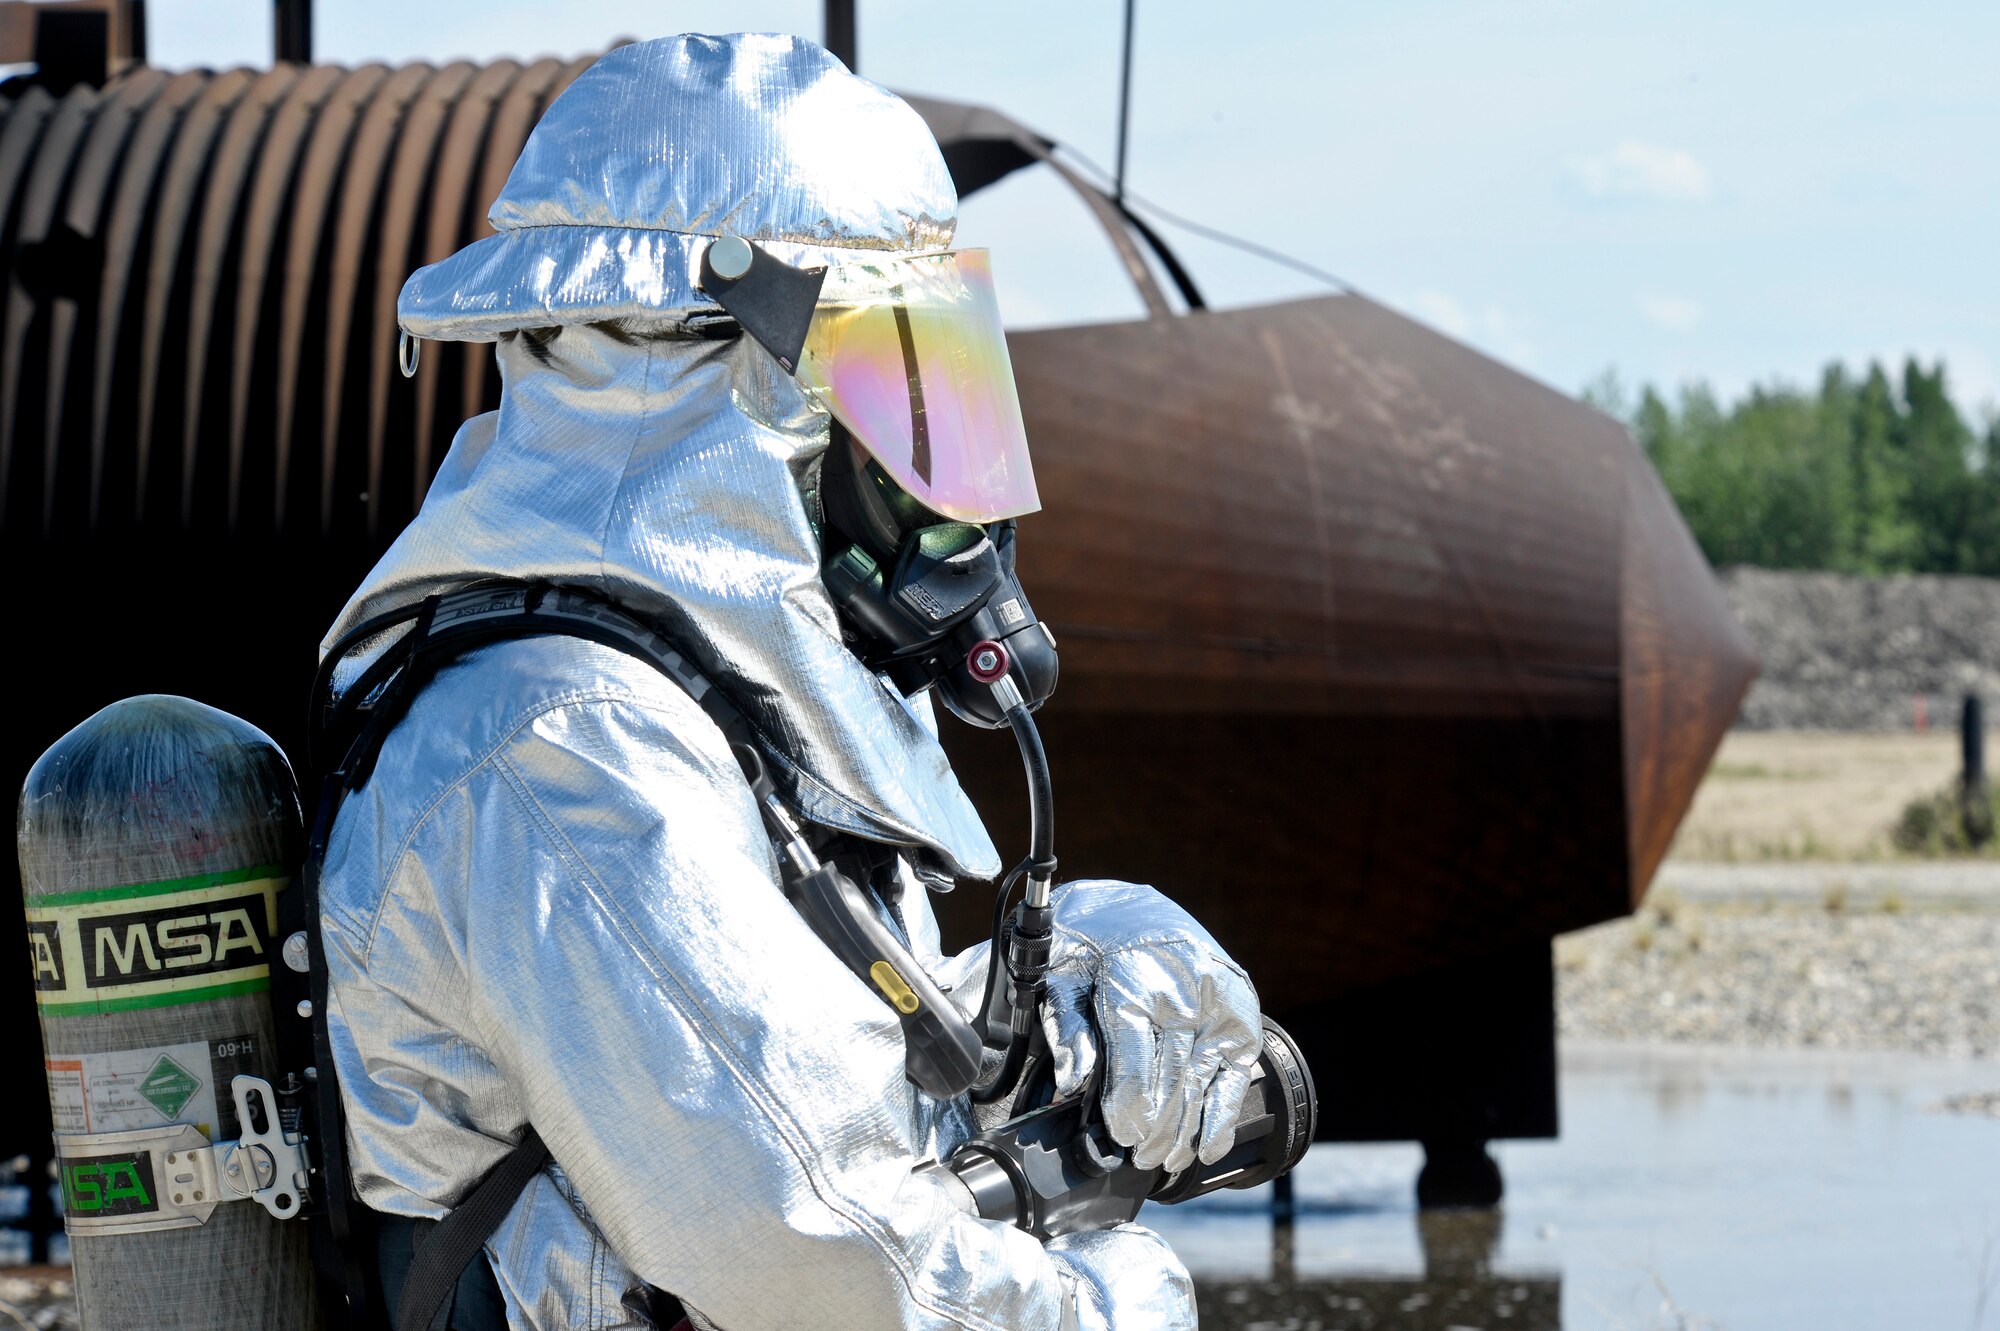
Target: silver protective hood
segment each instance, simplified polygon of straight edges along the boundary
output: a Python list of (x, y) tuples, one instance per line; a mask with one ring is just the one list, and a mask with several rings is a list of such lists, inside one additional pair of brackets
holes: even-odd
[(398, 321), (412, 336), (485, 342), (511, 330), (632, 318), (656, 320), (714, 304), (695, 288), (700, 256), (710, 240), (726, 231), (753, 240), (787, 262), (836, 264), (862, 257), (855, 251), (912, 252), (947, 248), (955, 230), (956, 193), (935, 141), (920, 116), (893, 93), (852, 74), (825, 49), (788, 35), (741, 34), (724, 37), (689, 35), (629, 45), (605, 55), (560, 96), (536, 127), (488, 218), (497, 233), (410, 277), (399, 300)]
[(835, 609), (820, 580), (821, 547), (808, 509), (831, 418), (750, 339), (710, 341), (677, 336), (676, 318), (696, 299), (687, 274), (704, 236), (723, 226), (783, 249), (914, 250), (949, 243), (956, 204), (938, 149), (913, 111), (889, 93), (854, 77), (822, 49), (790, 38), (685, 36), (620, 48), (579, 78), (536, 127), (493, 215), (507, 230), (413, 276), (398, 311), (404, 327), (434, 338), (500, 338), (501, 408), (462, 427), (420, 511), (347, 604), (326, 643), (367, 617), (482, 578), (546, 579), (597, 589), (629, 610), (657, 621), (761, 731), (794, 806), (817, 823), (930, 853), (932, 868), (983, 879), (998, 874), (998, 855), (919, 708), (880, 681), (843, 645)]

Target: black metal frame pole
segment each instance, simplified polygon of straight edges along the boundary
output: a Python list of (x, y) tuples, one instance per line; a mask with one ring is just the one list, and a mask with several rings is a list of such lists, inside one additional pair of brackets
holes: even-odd
[(1983, 702), (1978, 692), (1968, 692), (1964, 697), (1961, 715), (1961, 817), (1967, 841), (1974, 847), (1982, 846), (1991, 839), (1995, 831), (1991, 809), (1988, 801), (1984, 735)]
[(147, 63), (148, 57), (147, 42), (148, 32), (146, 0), (130, 0), (125, 12), (125, 26), (123, 34), (123, 56), (140, 65)]
[(274, 59), (279, 62), (311, 63), (313, 58), (312, 48), (313, 29), (312, 0), (274, 0)]
[(1124, 205), (1127, 157), (1129, 134), (1131, 78), (1136, 0), (1125, 0), (1119, 114), (1114, 179), (1114, 197), (1122, 209)]
[(824, 46), (851, 70), (858, 73), (858, 38), (856, 8), (856, 0), (824, 0)]
[(16, 1182), (25, 1182), (29, 1190), (28, 1207), (21, 1221), (30, 1239), (30, 1264), (48, 1264), (52, 1261), (51, 1243), (54, 1235), (64, 1228), (54, 1202), (55, 1172), (52, 1144), (39, 1144), (26, 1155), (25, 1169)]

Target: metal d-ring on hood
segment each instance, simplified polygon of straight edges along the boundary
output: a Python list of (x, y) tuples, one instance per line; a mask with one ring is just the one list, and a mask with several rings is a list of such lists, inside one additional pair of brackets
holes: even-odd
[(427, 339), (499, 342), (501, 408), (463, 425), (418, 514), (347, 603), (326, 642), (371, 616), (483, 578), (547, 579), (592, 588), (661, 625), (764, 735), (785, 791), (804, 816), (824, 825), (931, 852), (951, 873), (990, 878), (999, 856), (920, 710), (878, 679), (843, 644), (835, 609), (820, 580), (821, 551), (810, 500), (831, 418), (748, 338), (708, 341), (689, 333), (688, 317), (716, 311), (694, 285), (702, 249), (723, 231), (750, 237), (791, 262), (840, 263), (873, 252), (924, 252), (950, 244), (957, 201), (937, 146), (915, 111), (808, 43), (776, 36), (679, 39), (620, 48), (583, 74), (538, 124), (490, 217), (498, 233), (411, 277), (398, 304), (402, 329)]

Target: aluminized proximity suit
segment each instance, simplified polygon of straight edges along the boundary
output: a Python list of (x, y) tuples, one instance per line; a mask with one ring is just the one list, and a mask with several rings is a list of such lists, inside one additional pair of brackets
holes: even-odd
[[(435, 1218), (459, 1202), (532, 1122), (554, 1156), (486, 1247), (515, 1329), (643, 1327), (632, 1292), (649, 1283), (679, 1295), (697, 1323), (729, 1329), (1193, 1327), (1189, 1278), (1161, 1239), (1137, 1226), (1050, 1241), (960, 1213), (939, 1182), (911, 1171), (976, 1131), (967, 1101), (937, 1102), (908, 1083), (895, 1015), (818, 941), (781, 893), (774, 851), (724, 736), (678, 686), (628, 655), (579, 640), (546, 637), (485, 647), (453, 662), (421, 694), (334, 825), (322, 885), (329, 1010), (358, 1194), (378, 1212)], [(328, 640), (372, 614), (484, 577), (544, 578), (594, 588), (657, 624), (739, 705), (768, 746), (787, 802), (817, 823), (902, 847), (911, 883), (901, 917), (920, 960), (973, 1004), (985, 949), (944, 959), (920, 881), (995, 874), (1000, 859), (935, 740), (927, 703), (906, 701), (847, 650), (823, 585), (813, 492), (828, 416), (751, 340), (690, 336), (698, 246), (726, 227), (796, 261), (948, 245), (956, 203), (937, 149), (914, 112), (808, 43), (777, 37), (684, 38), (623, 47), (581, 77), (539, 124), (492, 215), (500, 233), (411, 278), (399, 314), (417, 336), (499, 342), (503, 405), (463, 426), (419, 515), (353, 597)], [(1178, 1165), (1227, 1137), (1259, 1042), (1250, 984), (1199, 926), (1151, 888), (1089, 883), (1062, 887), (1047, 1026), (1066, 1084), (1106, 1059), (1106, 1121), (1146, 1159)]]

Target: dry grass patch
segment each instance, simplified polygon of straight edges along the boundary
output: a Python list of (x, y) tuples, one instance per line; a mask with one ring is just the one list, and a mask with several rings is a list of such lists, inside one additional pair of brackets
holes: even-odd
[(1899, 855), (1891, 836), (1908, 805), (1950, 784), (1959, 770), (1956, 729), (1925, 734), (1831, 734), (1788, 732), (1732, 732), (1725, 739), (1677, 837), (1671, 855), (1681, 860), (1733, 862), (1881, 860)]

